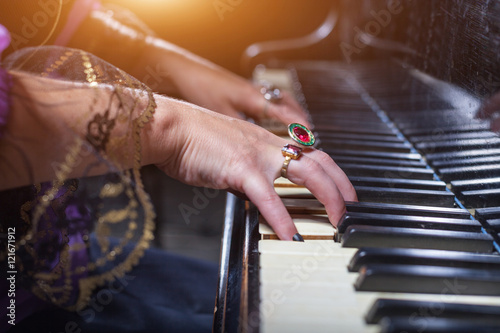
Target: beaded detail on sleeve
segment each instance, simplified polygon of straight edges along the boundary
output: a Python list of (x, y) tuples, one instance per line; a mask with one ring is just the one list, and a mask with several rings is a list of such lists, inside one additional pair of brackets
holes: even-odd
[[(137, 264), (153, 237), (154, 221), (154, 211), (148, 195), (144, 190), (140, 175), (141, 159), (141, 131), (153, 116), (156, 106), (153, 94), (149, 88), (124, 72), (100, 59), (80, 50), (51, 46), (20, 50), (8, 57), (1, 66), (6, 69), (27, 73), (34, 76), (58, 80), (67, 80), (91, 87), (105, 85), (112, 90), (106, 107), (96, 110), (102, 104), (92, 103), (87, 113), (74, 118), (74, 125), (87, 128), (86, 135), (74, 135), (70, 145), (54, 148), (65, 152), (64, 158), (51, 164), (55, 171), (55, 179), (45, 183), (7, 191), (7, 197), (16, 203), (5, 208), (10, 212), (4, 214), (0, 232), (6, 233), (9, 228), (16, 228), (16, 268), (20, 275), (19, 283), (42, 299), (70, 310), (79, 310), (85, 306), (95, 288), (123, 276)], [(84, 171), (84, 176), (77, 180), (69, 177), (76, 168)], [(6, 245), (2, 244), (0, 252), (0, 261), (6, 261)], [(95, 101), (101, 97), (99, 90), (95, 89)], [(90, 249), (91, 240), (99, 245), (97, 252), (95, 246)]]

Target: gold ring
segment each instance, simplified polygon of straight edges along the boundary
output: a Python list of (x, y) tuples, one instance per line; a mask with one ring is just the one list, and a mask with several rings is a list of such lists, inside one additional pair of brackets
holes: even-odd
[(305, 126), (298, 123), (292, 123), (288, 125), (288, 133), (291, 138), (296, 142), (302, 145), (306, 146), (310, 146), (314, 145), (315, 141), (315, 137), (313, 133)]
[(282, 154), (285, 158), (285, 159), (281, 168), (281, 175), (283, 178), (287, 178), (287, 172), (288, 166), (291, 160), (296, 160), (299, 158), (302, 151), (302, 148), (290, 144), (286, 144), (282, 149)]

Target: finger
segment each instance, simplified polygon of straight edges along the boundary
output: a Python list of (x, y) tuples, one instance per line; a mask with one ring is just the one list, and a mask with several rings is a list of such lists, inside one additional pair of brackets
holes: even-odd
[(307, 127), (311, 127), (308, 116), (306, 112), (289, 93), (284, 92), (282, 100), (276, 103), (270, 103), (268, 114), (269, 117), (276, 119), (287, 125), (294, 122), (303, 124)]
[(307, 156), (312, 158), (318, 162), (329, 176), (335, 183), (339, 189), (345, 201), (357, 201), (357, 195), (354, 187), (343, 170), (339, 167), (329, 155), (321, 151), (313, 149), (310, 153), (307, 153)]
[(212, 110), (219, 113), (235, 118), (240, 119), (245, 119), (244, 115), (233, 108), (228, 102), (217, 107), (214, 107)]
[(244, 187), (244, 192), (248, 197), (257, 207), (262, 215), (269, 224), (280, 239), (285, 240), (292, 240), (294, 235), (298, 233), (298, 232), (290, 216), (281, 199), (277, 194), (269, 181), (259, 176), (254, 177), (247, 177), (248, 181)]
[(287, 106), (282, 104), (272, 104), (272, 102), (269, 106), (268, 117), (278, 120), (282, 123), (286, 125), (293, 123), (299, 123), (311, 129), (311, 123), (309, 122), (307, 114), (301, 110), (298, 111)]
[(246, 98), (237, 100), (235, 106), (243, 110), (250, 117), (259, 120), (267, 118), (275, 119), (286, 125), (293, 122), (298, 122), (306, 126), (310, 127), (310, 125), (307, 114), (300, 106), (294, 98), (288, 92), (283, 92), (283, 97), (280, 101), (274, 102), (266, 100), (262, 94), (256, 89), (246, 94)]
[(315, 160), (303, 154), (298, 160), (291, 161), (289, 165), (287, 174), (289, 180), (299, 185), (304, 186), (309, 189), (314, 196), (324, 205), (331, 223), (335, 226), (339, 223), (346, 210), (345, 205), (344, 198), (336, 183), (319, 163)]

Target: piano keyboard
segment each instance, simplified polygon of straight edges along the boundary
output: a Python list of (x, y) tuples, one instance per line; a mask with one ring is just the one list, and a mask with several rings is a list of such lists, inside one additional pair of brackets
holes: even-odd
[[(359, 202), (347, 202), (347, 214), (335, 229), (329, 222), (324, 208), (305, 188), (296, 186), (285, 179), (278, 179), (275, 186), (305, 242), (281, 242), (258, 213), (247, 209), (245, 241), (252, 244), (242, 256), (241, 302), (238, 308), (238, 331), (247, 332), (500, 332), (500, 259), (498, 243), (500, 230), (500, 140), (484, 121), (474, 119), (470, 107), (475, 101), (448, 100), (441, 90), (449, 89), (391, 64), (388, 68), (378, 63), (353, 66), (346, 69), (345, 65), (305, 63), (298, 65), (297, 74), (319, 141), (317, 148), (326, 151), (343, 169), (357, 190)], [(383, 84), (377, 81), (384, 74)], [(227, 327), (219, 331), (232, 331)]]

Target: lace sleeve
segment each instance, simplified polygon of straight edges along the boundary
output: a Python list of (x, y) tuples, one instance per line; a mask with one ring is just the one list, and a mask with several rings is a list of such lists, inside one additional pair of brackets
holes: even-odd
[[(87, 114), (75, 116), (74, 123), (87, 129), (84, 136), (75, 134), (70, 125), (66, 132), (72, 137), (69, 144), (52, 148), (64, 152), (63, 160), (53, 160), (48, 162), (55, 171), (55, 178), (41, 184), (8, 190), (0, 193), (2, 221), (0, 232), (5, 233), (15, 230), (15, 266), (19, 283), (42, 299), (70, 310), (80, 310), (88, 301), (93, 290), (106, 282), (121, 277), (137, 263), (153, 237), (154, 213), (149, 197), (144, 190), (140, 175), (141, 157), (141, 144), (140, 135), (143, 127), (152, 117), (156, 106), (153, 94), (146, 86), (115, 67), (86, 52), (74, 49), (51, 46), (25, 49), (12, 54), (1, 64), (4, 69), (55, 80), (68, 80), (92, 87), (105, 85), (112, 90), (106, 107), (99, 109), (101, 104), (94, 103), (100, 98), (99, 89), (95, 89), (94, 97)], [(33, 174), (40, 165), (30, 165), (28, 152), (22, 150), (19, 144), (24, 138), (23, 133), (7, 133), (0, 140), (0, 156), (3, 149), (12, 149), (25, 158), (24, 167), (12, 171), (19, 174)], [(1, 238), (1, 260), (7, 262), (7, 239)], [(101, 250), (89, 256), (90, 238), (95, 238)], [(70, 179), (77, 168), (82, 177), (77, 179)], [(110, 242), (111, 237), (117, 237), (118, 243)], [(68, 105), (68, 113), (72, 106)]]

